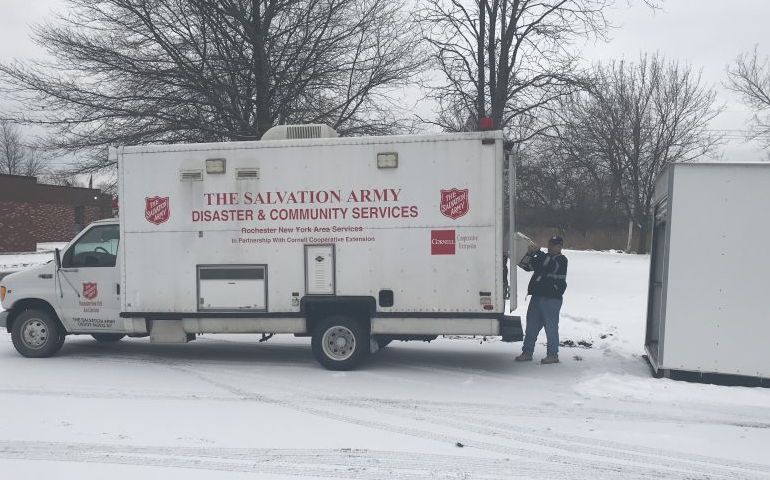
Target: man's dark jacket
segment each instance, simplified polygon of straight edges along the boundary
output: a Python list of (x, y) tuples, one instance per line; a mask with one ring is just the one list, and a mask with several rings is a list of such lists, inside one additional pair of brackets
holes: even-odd
[(567, 258), (561, 254), (552, 256), (542, 251), (538, 251), (530, 256), (528, 268), (523, 268), (527, 271), (534, 271), (528, 286), (528, 295), (558, 299), (562, 299), (567, 287), (566, 279), (568, 263)]

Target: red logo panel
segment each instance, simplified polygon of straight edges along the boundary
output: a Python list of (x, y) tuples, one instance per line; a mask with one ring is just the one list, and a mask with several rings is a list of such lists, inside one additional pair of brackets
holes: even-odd
[(455, 230), (431, 230), (431, 255), (455, 255), (456, 241)]
[(97, 283), (93, 282), (86, 282), (82, 284), (82, 291), (83, 297), (89, 300), (96, 298), (98, 294)]
[(164, 197), (157, 196), (153, 197), (145, 197), (145, 217), (147, 221), (156, 225), (162, 224), (168, 220), (170, 215), (169, 201), (169, 197)]
[(465, 215), (469, 210), (469, 190), (452, 188), (447, 190), (441, 190), (441, 197), (440, 210), (443, 215), (453, 219), (457, 219)]

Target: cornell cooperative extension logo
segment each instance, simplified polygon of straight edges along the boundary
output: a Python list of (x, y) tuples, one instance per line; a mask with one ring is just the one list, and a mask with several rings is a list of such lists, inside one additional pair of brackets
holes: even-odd
[(431, 230), (431, 255), (455, 255), (456, 249), (456, 239), (455, 230)]

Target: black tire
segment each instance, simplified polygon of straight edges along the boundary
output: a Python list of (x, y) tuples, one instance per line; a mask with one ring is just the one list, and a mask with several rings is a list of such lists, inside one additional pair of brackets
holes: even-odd
[(49, 313), (43, 310), (30, 309), (24, 311), (14, 319), (12, 331), (12, 341), (15, 348), (21, 355), (31, 358), (43, 358), (55, 355), (62, 347), (65, 337), (65, 333), (57, 319)]
[[(368, 329), (364, 327), (362, 323), (350, 317), (342, 315), (335, 315), (323, 319), (315, 327), (312, 337), (312, 351), (317, 361), (327, 369), (337, 371), (348, 371), (354, 369), (369, 355), (370, 347)], [(345, 341), (344, 345), (340, 345), (339, 340)]]
[(126, 336), (125, 334), (115, 333), (98, 333), (90, 335), (98, 342), (101, 343), (113, 343), (119, 341)]

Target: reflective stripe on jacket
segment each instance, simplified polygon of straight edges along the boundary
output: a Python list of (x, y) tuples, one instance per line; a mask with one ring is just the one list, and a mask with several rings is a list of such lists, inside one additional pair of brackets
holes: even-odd
[(561, 254), (552, 256), (542, 251), (539, 251), (531, 255), (527, 271), (534, 271), (528, 286), (528, 294), (530, 295), (551, 298), (562, 299), (567, 287), (566, 278), (567, 274), (568, 262), (567, 258)]

